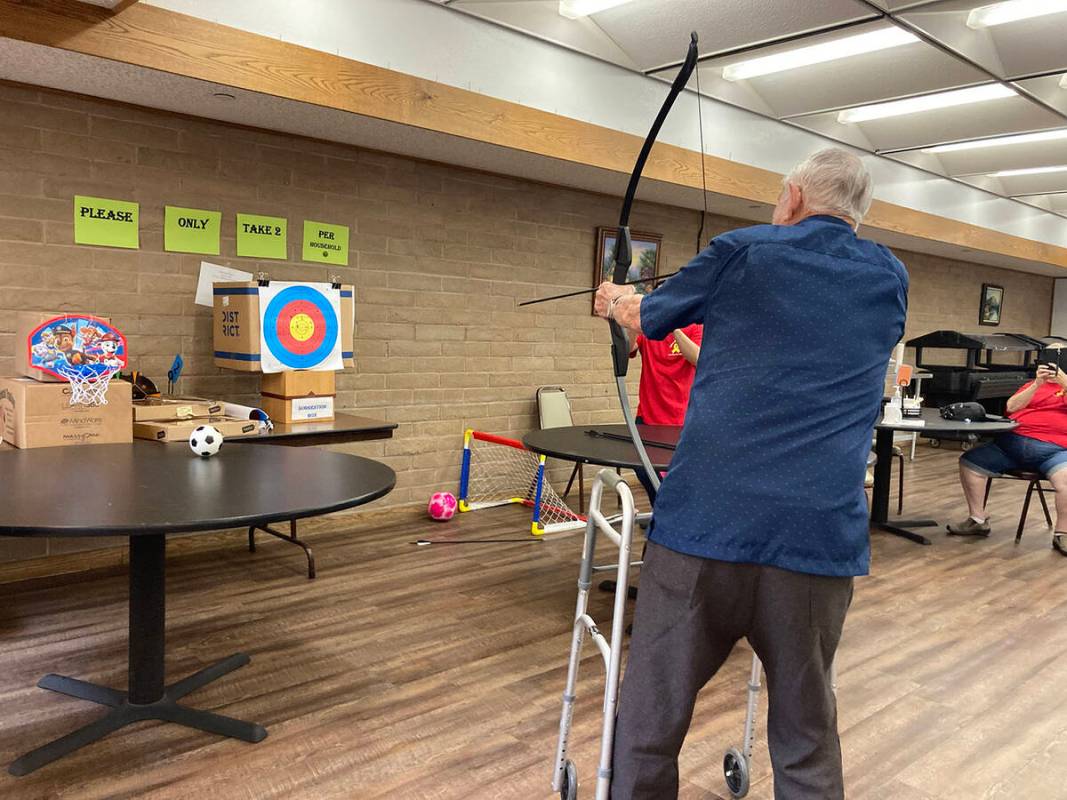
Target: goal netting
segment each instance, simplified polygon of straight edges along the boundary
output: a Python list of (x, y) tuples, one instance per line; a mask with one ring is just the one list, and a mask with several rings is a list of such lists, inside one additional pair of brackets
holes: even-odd
[(531, 508), (531, 531), (534, 535), (583, 528), (585, 524), (585, 518), (571, 510), (551, 486), (546, 474), (545, 457), (528, 450), (520, 441), (468, 429), (465, 433), (459, 495), (459, 509), (464, 512), (509, 504), (521, 504)]

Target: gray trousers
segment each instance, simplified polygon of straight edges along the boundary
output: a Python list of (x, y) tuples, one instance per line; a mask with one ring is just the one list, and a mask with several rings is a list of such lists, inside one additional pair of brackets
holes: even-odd
[(717, 672), (739, 640), (745, 636), (764, 665), (769, 702), (768, 735), (776, 800), (843, 800), (844, 791), (835, 697), (831, 683), (831, 668), (852, 594), (852, 578), (815, 576), (764, 566), (724, 562), (685, 555), (650, 542), (645, 554), (629, 656), (622, 685), (613, 760), (612, 800), (670, 800), (678, 795), (678, 755), (691, 721), (696, 695)]

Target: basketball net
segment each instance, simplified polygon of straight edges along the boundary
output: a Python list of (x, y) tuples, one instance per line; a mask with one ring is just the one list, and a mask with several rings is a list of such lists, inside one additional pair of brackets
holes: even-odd
[(107, 394), (111, 378), (119, 371), (119, 367), (108, 367), (99, 373), (91, 372), (83, 372), (68, 364), (56, 365), (55, 371), (67, 379), (70, 385), (70, 405), (101, 406), (107, 404)]

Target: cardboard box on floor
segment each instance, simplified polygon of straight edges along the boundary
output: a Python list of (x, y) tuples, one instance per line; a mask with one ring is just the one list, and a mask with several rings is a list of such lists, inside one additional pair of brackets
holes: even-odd
[(47, 383), (21, 376), (0, 379), (0, 427), (4, 441), (20, 448), (113, 443), (128, 443), (132, 441), (131, 418), (131, 383), (115, 379), (109, 385), (106, 405), (96, 406), (70, 405), (70, 387), (68, 383)]
[[(214, 365), (240, 371), (261, 372), (260, 355), (260, 337), (259, 283), (255, 281), (241, 282), (221, 282), (213, 284), (213, 337)], [(354, 366), (354, 332), (355, 316), (354, 285), (341, 285), (340, 290), (340, 331), (343, 362), (346, 368)]]
[(263, 375), (261, 380), (262, 408), (274, 422), (288, 423), (330, 420), (334, 418), (335, 375), (334, 371), (323, 371), (301, 370), (276, 373)]
[[(63, 379), (52, 375), (44, 371), (29, 365), (29, 357), (28, 340), (31, 333), (43, 323), (49, 320), (76, 312), (52, 311), (54, 312), (18, 312), (15, 317), (15, 345), (14, 349), (15, 369), (16, 374), (29, 377), (41, 382), (56, 383), (66, 383)], [(98, 317), (102, 320), (110, 324), (110, 317)]]
[(144, 422), (133, 422), (133, 437), (169, 443), (174, 442), (187, 442), (193, 431), (201, 425), (211, 425), (217, 429), (228, 439), (256, 434), (259, 430), (259, 422), (252, 420), (220, 415), (188, 419)]

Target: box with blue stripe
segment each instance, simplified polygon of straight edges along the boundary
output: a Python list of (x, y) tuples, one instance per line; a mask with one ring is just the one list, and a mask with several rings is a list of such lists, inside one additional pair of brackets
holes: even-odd
[[(213, 340), (214, 364), (220, 367), (246, 372), (261, 372), (259, 286), (256, 281), (215, 283), (213, 289)], [(355, 316), (354, 285), (341, 285), (340, 290), (340, 333), (342, 341), (342, 354), (345, 368), (354, 367), (354, 332)]]

